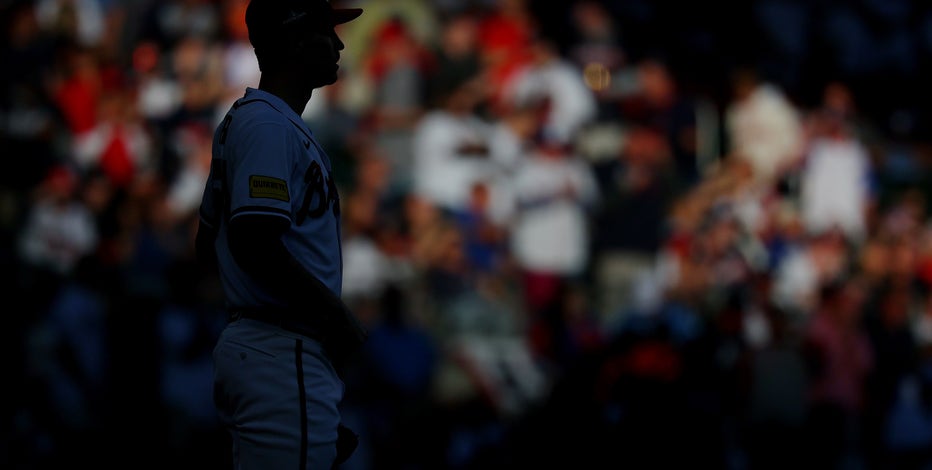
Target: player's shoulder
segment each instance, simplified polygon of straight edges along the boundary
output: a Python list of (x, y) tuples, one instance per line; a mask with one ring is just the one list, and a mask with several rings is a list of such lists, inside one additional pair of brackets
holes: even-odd
[(286, 121), (289, 119), (287, 115), (290, 111), (288, 105), (279, 97), (272, 93), (259, 89), (248, 87), (245, 94), (234, 103), (233, 107), (237, 114), (247, 117), (277, 121)]
[(288, 117), (284, 115), (281, 111), (270, 102), (260, 98), (246, 98), (238, 100), (235, 108), (237, 118), (241, 120), (264, 121), (284, 123), (288, 121)]
[(232, 114), (229, 131), (230, 135), (242, 138), (248, 136), (258, 137), (264, 135), (269, 137), (282, 134), (290, 127), (289, 119), (273, 106), (266, 102), (259, 100), (250, 100), (240, 99), (236, 104)]

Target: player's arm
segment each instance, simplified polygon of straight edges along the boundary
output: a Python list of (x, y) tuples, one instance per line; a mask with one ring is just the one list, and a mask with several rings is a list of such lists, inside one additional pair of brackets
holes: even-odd
[[(342, 300), (296, 260), (287, 249), (282, 241), (282, 236), (290, 226), (290, 221), (286, 218), (274, 215), (254, 214), (245, 214), (232, 218), (229, 227), (229, 245), (232, 256), (239, 266), (280, 298), (285, 299), (291, 307), (298, 309), (312, 305), (325, 306), (333, 311), (339, 311), (345, 308)], [(310, 303), (309, 298), (316, 302)]]
[(319, 315), (327, 335), (324, 339), (324, 347), (332, 353), (332, 358), (337, 365), (350, 354), (358, 349), (369, 335), (365, 328), (340, 298), (296, 260), (287, 249), (281, 239), (290, 224), (288, 219), (273, 215), (244, 214), (231, 219), (229, 233), (230, 252), (241, 268), (287, 302), (289, 306), (297, 310), (314, 309), (310, 314)]

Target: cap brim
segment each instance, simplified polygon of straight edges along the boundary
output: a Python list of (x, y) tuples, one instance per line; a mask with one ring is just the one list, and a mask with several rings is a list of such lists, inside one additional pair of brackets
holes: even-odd
[(363, 13), (363, 9), (359, 8), (345, 8), (343, 9), (333, 9), (331, 15), (332, 21), (334, 25), (346, 23), (355, 19), (359, 17)]

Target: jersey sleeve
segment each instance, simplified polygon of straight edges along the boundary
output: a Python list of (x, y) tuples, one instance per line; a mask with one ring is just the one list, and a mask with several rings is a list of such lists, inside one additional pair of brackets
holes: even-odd
[(296, 188), (292, 188), (291, 173), (293, 167), (294, 153), (290, 125), (272, 121), (244, 125), (240, 129), (244, 132), (230, 149), (230, 219), (243, 214), (270, 214), (292, 219), (291, 204)]

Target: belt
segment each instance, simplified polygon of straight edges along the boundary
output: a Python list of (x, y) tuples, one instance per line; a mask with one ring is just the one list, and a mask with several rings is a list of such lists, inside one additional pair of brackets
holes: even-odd
[(242, 319), (249, 319), (258, 321), (272, 325), (283, 329), (321, 342), (325, 339), (320, 327), (311, 323), (313, 322), (308, 318), (309, 313), (305, 312), (301, 313), (289, 310), (270, 308), (266, 309), (258, 308), (239, 308), (230, 310), (230, 322)]

